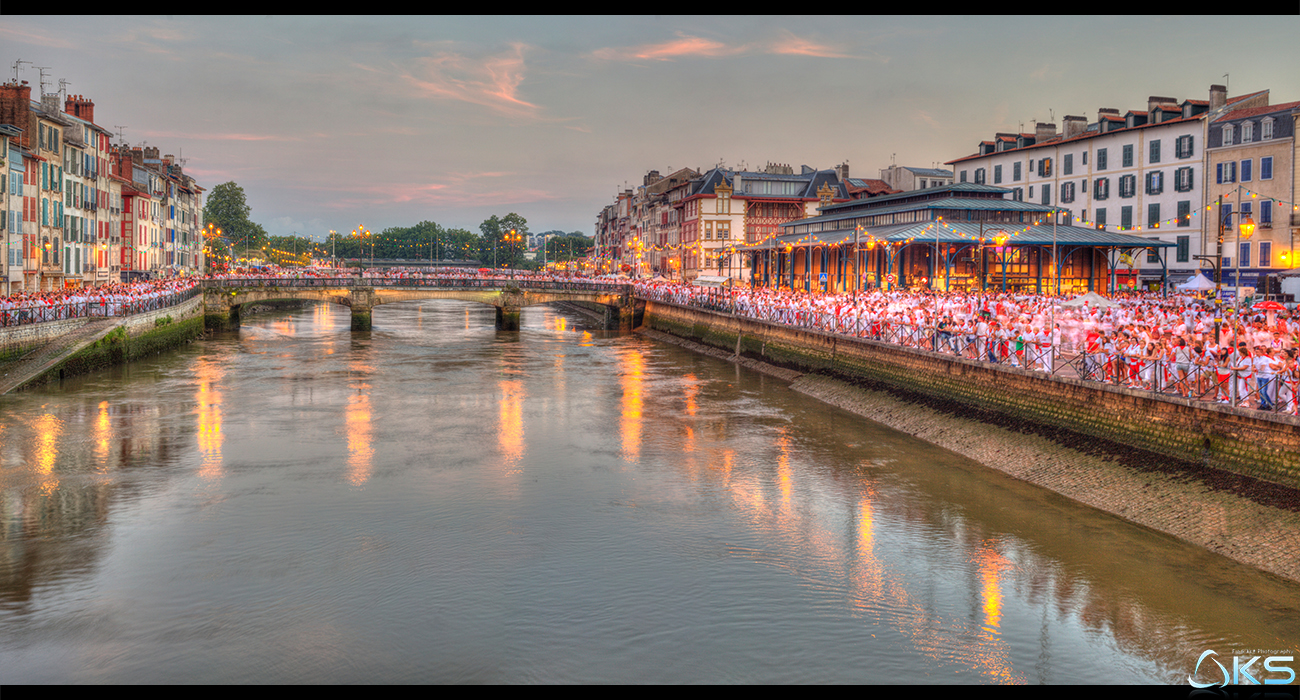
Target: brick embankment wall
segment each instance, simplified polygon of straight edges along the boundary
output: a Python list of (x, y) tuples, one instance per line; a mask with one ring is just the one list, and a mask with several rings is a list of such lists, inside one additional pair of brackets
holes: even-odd
[(92, 345), (74, 353), (49, 370), (27, 382), (24, 387), (37, 386), (62, 377), (79, 375), (131, 361), (182, 345), (202, 336), (204, 329), (203, 297), (200, 295), (171, 307), (125, 317), (122, 325)]
[(1258, 479), (1300, 489), (1300, 418), (1265, 413), (1045, 375), (1011, 367), (987, 365), (942, 354), (753, 320), (660, 302), (646, 302), (645, 327), (796, 370), (826, 374), (863, 386), (881, 389), (945, 409), (1004, 424), (1031, 428), (1041, 433), (1058, 433), (1066, 442), (1082, 437), (1180, 462)]

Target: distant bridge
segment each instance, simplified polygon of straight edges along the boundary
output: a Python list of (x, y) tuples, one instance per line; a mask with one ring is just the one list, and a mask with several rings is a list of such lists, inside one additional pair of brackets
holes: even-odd
[(605, 322), (608, 329), (629, 329), (633, 327), (636, 305), (632, 285), (594, 282), (570, 282), (531, 279), (433, 278), (240, 278), (203, 281), (206, 326), (220, 328), (238, 328), (243, 305), (275, 299), (300, 299), (332, 302), (350, 307), (352, 330), (370, 330), (373, 307), (383, 304), (424, 299), (453, 299), (483, 303), (496, 308), (496, 327), (500, 330), (518, 330), (520, 313), (523, 307), (560, 301), (595, 303), (606, 307)]

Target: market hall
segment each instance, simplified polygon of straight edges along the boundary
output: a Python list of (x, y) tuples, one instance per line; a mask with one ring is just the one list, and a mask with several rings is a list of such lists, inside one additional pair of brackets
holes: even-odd
[[(1070, 294), (1098, 291), (1112, 292), (1136, 280), (1135, 257), (1140, 254), (1160, 259), (1163, 288), (1168, 289), (1167, 250), (1177, 244), (1074, 224), (1069, 211), (1056, 207), (1011, 199), (1012, 190), (983, 184), (959, 183), (950, 185), (839, 203), (824, 199), (818, 216), (783, 224), (779, 235), (734, 249), (750, 254), (753, 286), (843, 294), (870, 288)], [(1054, 248), (1060, 269), (1052, 268)]]

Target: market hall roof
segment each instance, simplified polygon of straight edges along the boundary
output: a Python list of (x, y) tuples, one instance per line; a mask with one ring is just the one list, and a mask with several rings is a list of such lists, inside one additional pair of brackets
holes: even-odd
[[(1051, 245), (1054, 241), (1059, 245), (1129, 248), (1156, 248), (1173, 247), (1178, 244), (1122, 233), (1105, 231), (1089, 227), (1059, 225), (1054, 228), (1051, 224), (991, 224), (986, 222), (981, 230), (980, 222), (950, 222), (936, 220), (865, 228), (856, 236), (862, 244), (871, 239), (892, 243), (914, 240), (920, 243), (976, 243), (981, 235), (987, 240), (1001, 232), (1008, 234), (1010, 245)], [(813, 233), (783, 235), (775, 238), (776, 244), (807, 245), (835, 245), (854, 242), (855, 230), (851, 228)]]
[[(863, 226), (859, 237), (894, 242), (917, 238), (944, 243), (968, 242), (980, 236), (981, 224), (986, 239), (996, 231), (1005, 231), (1016, 245), (1052, 244), (1054, 232), (1058, 245), (1086, 245), (1108, 247), (1171, 247), (1177, 244), (1088, 227), (1039, 223), (1059, 208), (1052, 206), (1003, 198), (1012, 190), (984, 184), (956, 183), (950, 185), (828, 205), (820, 208), (822, 215), (781, 224), (782, 234), (775, 239), (785, 244), (838, 244), (853, 239), (858, 226)], [(870, 217), (888, 217), (892, 220), (875, 223), (864, 220)], [(1000, 219), (988, 215), (1002, 213)], [(895, 221), (910, 217), (912, 221)]]

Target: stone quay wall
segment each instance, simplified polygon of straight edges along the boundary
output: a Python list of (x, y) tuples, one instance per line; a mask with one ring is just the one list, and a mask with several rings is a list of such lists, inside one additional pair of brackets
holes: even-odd
[(1293, 488), (1300, 488), (1300, 418), (1206, 403), (973, 361), (933, 352), (772, 323), (663, 302), (646, 301), (645, 327), (777, 365), (831, 376), (874, 388), (885, 388), (935, 403), (957, 403), (972, 413), (995, 416), (1003, 422), (1024, 424), (1088, 437), (1179, 461), (1234, 473)]
[[(126, 363), (145, 356), (180, 346), (202, 336), (204, 329), (204, 301), (201, 294), (176, 305), (123, 317), (121, 325), (93, 344), (68, 356), (53, 367), (25, 383), (24, 387), (36, 386), (64, 377), (84, 374), (111, 366)], [(19, 331), (35, 327), (46, 327), (38, 337), (38, 345), (81, 327), (88, 319), (77, 319), (73, 321), (60, 321), (8, 329), (3, 331)]]

